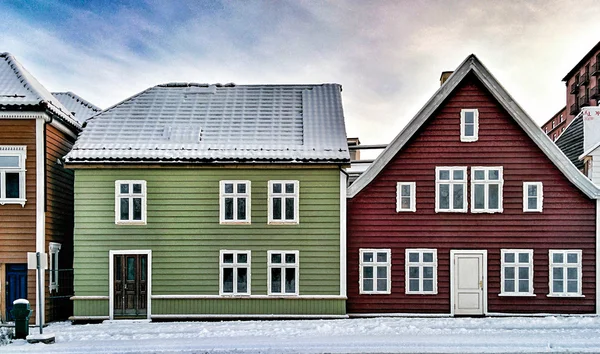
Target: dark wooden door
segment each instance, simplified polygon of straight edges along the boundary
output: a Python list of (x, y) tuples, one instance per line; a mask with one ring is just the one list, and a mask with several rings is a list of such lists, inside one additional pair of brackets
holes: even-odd
[(114, 255), (114, 316), (123, 318), (140, 317), (146, 317), (147, 313), (147, 255), (133, 254), (128, 255)]
[(11, 313), (13, 306), (13, 301), (19, 299), (27, 299), (27, 264), (8, 264), (6, 267), (6, 318), (10, 321), (14, 320)]

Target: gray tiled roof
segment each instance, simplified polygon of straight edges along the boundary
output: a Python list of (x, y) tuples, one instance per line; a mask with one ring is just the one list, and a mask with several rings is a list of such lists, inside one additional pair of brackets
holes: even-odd
[(55, 114), (66, 123), (80, 129), (80, 124), (60, 102), (33, 76), (9, 53), (0, 53), (0, 106), (9, 106), (13, 107), (26, 106), (34, 106), (38, 105), (50, 111)]
[(188, 162), (192, 161), (229, 162), (239, 161), (250, 162), (350, 162), (341, 99), (341, 86), (336, 84), (308, 85), (215, 85), (184, 83), (173, 83), (152, 87), (110, 108), (86, 121), (86, 126), (66, 160), (73, 163), (98, 162)]
[(555, 143), (567, 157), (579, 170), (583, 170), (584, 165), (583, 161), (579, 160), (579, 156), (584, 153), (584, 132), (582, 115), (575, 118), (558, 138)]
[(77, 95), (72, 92), (52, 92), (52, 95), (58, 99), (62, 103), (65, 108), (69, 110), (80, 123), (82, 123), (88, 118), (102, 111), (102, 109), (94, 105), (81, 97)]

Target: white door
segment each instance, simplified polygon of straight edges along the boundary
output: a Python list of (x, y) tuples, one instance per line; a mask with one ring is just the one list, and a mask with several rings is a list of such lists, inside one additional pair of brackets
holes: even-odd
[(484, 315), (486, 307), (485, 274), (486, 256), (487, 252), (482, 249), (477, 251), (452, 251), (453, 267), (452, 277), (453, 295), (452, 307), (454, 315)]

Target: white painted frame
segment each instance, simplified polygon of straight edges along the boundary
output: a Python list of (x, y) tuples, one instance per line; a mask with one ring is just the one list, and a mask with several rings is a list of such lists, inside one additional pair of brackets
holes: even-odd
[[(220, 220), (220, 224), (251, 224), (251, 181), (247, 180), (222, 180), (220, 183), (220, 196), (219, 200)], [(225, 219), (225, 198), (233, 198), (233, 219), (229, 220)], [(246, 215), (246, 219), (238, 219), (237, 210), (238, 203), (241, 198), (246, 198), (246, 206), (245, 211)], [(225, 184), (233, 184), (233, 193), (225, 193)], [(245, 193), (237, 193), (237, 186), (241, 184), (245, 185), (246, 191)]]
[[(543, 212), (543, 182), (523, 182), (523, 212)], [(528, 194), (528, 190), (529, 186), (536, 186), (537, 195), (535, 197), (537, 200), (535, 208), (531, 209), (529, 207), (529, 198), (532, 198)]]
[[(435, 169), (435, 179), (436, 183), (435, 188), (435, 212), (459, 212), (466, 213), (468, 209), (467, 188), (467, 166), (437, 166)], [(447, 184), (449, 185), (449, 209), (440, 209), (440, 185)], [(454, 208), (454, 185), (463, 185), (463, 208)], [(448, 180), (440, 180), (439, 175), (440, 171), (448, 170), (451, 178)], [(463, 171), (463, 180), (454, 180), (454, 171)]]
[[(11, 204), (19, 204), (24, 207), (26, 200), (26, 171), (27, 146), (12, 146), (2, 145), (0, 148), (0, 156), (18, 157), (18, 167), (0, 167), (0, 205)], [(19, 173), (19, 198), (6, 198), (6, 173)]]
[(147, 319), (151, 320), (152, 281), (152, 250), (110, 250), (109, 253), (109, 319), (114, 321), (114, 255), (147, 255), (147, 282), (146, 280), (147, 288)]
[[(220, 250), (219, 255), (219, 296), (226, 297), (247, 296), (251, 295), (251, 250)], [(237, 291), (237, 268), (247, 268), (247, 292), (243, 293)], [(233, 292), (229, 293), (224, 292), (223, 286), (224, 274), (224, 268), (233, 268)], [(233, 263), (223, 263), (223, 255), (229, 253), (233, 254)], [(247, 263), (238, 263), (237, 258), (238, 254), (247, 254)]]
[[(478, 166), (474, 167), (471, 167), (471, 213), (503, 213), (503, 187), (504, 183), (503, 174), (503, 166)], [(484, 185), (484, 209), (475, 209), (475, 185)], [(489, 209), (489, 187), (492, 185), (498, 185), (498, 209)], [(489, 171), (498, 171), (499, 176), (499, 180), (489, 180)], [(476, 171), (484, 171), (484, 180), (475, 180), (474, 176)]]
[[(535, 296), (533, 284), (534, 274), (533, 249), (501, 249), (501, 292), (498, 296)], [(522, 292), (518, 291), (519, 287), (519, 267), (528, 267), (529, 271), (529, 288), (527, 292)], [(515, 291), (511, 292), (506, 291), (505, 286), (505, 267), (515, 267)], [(511, 263), (505, 263), (505, 255), (511, 253), (515, 255), (515, 262)], [(520, 253), (527, 253), (529, 258), (529, 262), (520, 262), (518, 257)]]
[(61, 249), (61, 243), (49, 242), (49, 290), (50, 292), (54, 290), (58, 291), (59, 285), (59, 253)]
[[(120, 225), (147, 225), (147, 186), (145, 180), (115, 180), (115, 224)], [(133, 198), (142, 198), (142, 213), (141, 220), (132, 220), (133, 216)], [(129, 220), (121, 220), (120, 217), (121, 210), (120, 201), (121, 198), (129, 198)], [(133, 184), (141, 184), (142, 190), (141, 194), (133, 194)], [(129, 184), (129, 193), (120, 193), (120, 187), (123, 184)]]
[(340, 170), (340, 220), (340, 246), (339, 250), (340, 258), (340, 296), (347, 297), (347, 227), (347, 175), (343, 170)]
[[(549, 250), (549, 292), (548, 297), (585, 297), (582, 292), (582, 250), (576, 249), (569, 250), (562, 249), (564, 250)], [(577, 267), (578, 277), (577, 281), (578, 283), (578, 289), (577, 293), (571, 293), (567, 292), (568, 285), (567, 282), (567, 268), (571, 268), (573, 267)], [(553, 269), (559, 267), (563, 269), (564, 292), (553, 292), (553, 284), (554, 278)], [(576, 263), (567, 263), (567, 254), (577, 254), (578, 262)], [(563, 262), (559, 262), (555, 263), (553, 259), (554, 254), (563, 254)]]
[[(479, 120), (479, 114), (478, 109), (461, 109), (460, 118), (460, 138), (461, 142), (474, 142), (478, 140)], [(467, 124), (465, 120), (467, 113), (473, 113), (473, 135), (471, 136), (466, 135), (466, 128)]]
[[(299, 180), (270, 180), (268, 183), (268, 224), (273, 224), (277, 225), (286, 224), (299, 224), (299, 205), (300, 199)], [(290, 197), (294, 198), (294, 218), (290, 220), (285, 218), (285, 198), (290, 198)], [(282, 201), (281, 206), (282, 220), (275, 220), (273, 217), (273, 199), (280, 197)], [(282, 193), (273, 193), (273, 184), (282, 184)], [(294, 184), (294, 193), (285, 193), (285, 184)]]
[[(396, 212), (416, 212), (416, 182), (397, 182), (396, 191)], [(402, 198), (409, 198), (409, 208), (402, 208)], [(410, 188), (410, 194), (407, 196), (402, 195), (402, 187), (407, 186)]]
[[(438, 293), (438, 276), (437, 278), (438, 264), (437, 249), (414, 248), (416, 249), (405, 249), (405, 294), (410, 295), (434, 295)], [(432, 291), (423, 291), (423, 267), (433, 267), (433, 286)], [(418, 279), (419, 283), (419, 291), (411, 291), (409, 288), (409, 267), (419, 267), (419, 275)], [(423, 253), (433, 253), (433, 262), (423, 262)], [(409, 253), (415, 253), (419, 254), (419, 262), (411, 262), (409, 259)]]
[[(391, 268), (392, 264), (391, 259), (391, 249), (359, 249), (359, 294), (371, 295), (372, 294), (391, 294)], [(377, 290), (367, 291), (363, 289), (363, 276), (364, 272), (363, 271), (364, 267), (373, 267), (373, 289), (377, 289), (377, 275), (376, 268), (381, 266), (385, 266), (387, 270), (386, 271), (387, 291), (381, 291)], [(377, 262), (377, 253), (386, 253), (387, 262)], [(364, 262), (364, 253), (373, 253), (373, 262)]]
[[(285, 296), (299, 296), (299, 271), (300, 265), (299, 250), (269, 250), (267, 253), (267, 282), (268, 295)], [(292, 293), (285, 292), (285, 269), (295, 269), (295, 291)], [(281, 292), (272, 292), (272, 274), (271, 269), (281, 269)], [(285, 254), (294, 254), (295, 258), (295, 263), (289, 263), (285, 262)], [(272, 254), (281, 254), (282, 263), (272, 263)]]
[(454, 294), (455, 290), (455, 259), (456, 255), (465, 254), (481, 254), (483, 261), (482, 269), (483, 277), (483, 314), (486, 315), (488, 314), (488, 291), (487, 280), (488, 276), (487, 257), (487, 250), (450, 250), (450, 310), (451, 316), (455, 316), (455, 298)]

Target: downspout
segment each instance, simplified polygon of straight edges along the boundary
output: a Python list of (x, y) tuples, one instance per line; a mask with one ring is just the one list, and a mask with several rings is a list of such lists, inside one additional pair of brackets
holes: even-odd
[[(36, 120), (36, 208), (36, 252), (45, 253), (45, 200), (46, 196), (45, 175), (45, 122), (48, 119), (38, 118)], [(44, 324), (45, 299), (45, 290), (38, 294), (36, 290), (36, 325), (41, 326)], [(40, 284), (36, 284), (44, 289), (45, 279), (45, 272), (41, 271)]]

